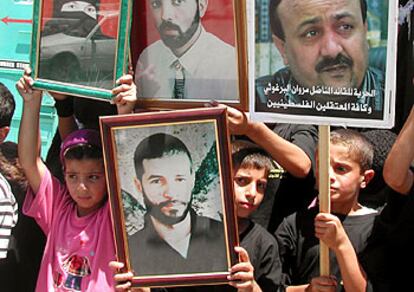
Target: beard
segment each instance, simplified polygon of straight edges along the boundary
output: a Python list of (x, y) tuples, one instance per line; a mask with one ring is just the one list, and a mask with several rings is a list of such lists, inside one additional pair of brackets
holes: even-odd
[[(176, 49), (184, 46), (193, 37), (197, 30), (200, 23), (200, 17), (199, 10), (198, 8), (195, 15), (191, 25), (184, 33), (179, 26), (171, 22), (167, 21), (163, 21), (158, 28), (159, 33), (162, 40), (164, 44), (168, 47), (172, 49)], [(165, 30), (174, 30), (178, 32), (178, 35), (174, 36), (169, 35), (165, 34)]]
[(177, 203), (177, 201), (166, 201), (162, 202), (159, 204), (154, 204), (150, 201), (149, 200), (145, 194), (143, 194), (144, 199), (144, 203), (146, 207), (147, 211), (147, 213), (162, 223), (166, 225), (174, 225), (184, 220), (186, 217), (191, 208), (191, 203), (192, 199), (187, 203), (179, 202), (182, 204), (187, 206), (180, 216), (176, 216), (172, 214), (168, 215), (162, 212), (162, 208), (173, 202)]

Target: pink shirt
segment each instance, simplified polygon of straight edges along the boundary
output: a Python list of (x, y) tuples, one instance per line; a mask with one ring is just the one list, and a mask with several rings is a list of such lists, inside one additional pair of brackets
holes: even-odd
[(88, 291), (92, 292), (101, 291), (114, 291), (113, 275), (108, 266), (109, 261), (115, 260), (115, 249), (108, 201), (102, 207), (87, 216), (77, 217), (76, 205), (70, 196), (66, 186), (62, 184), (47, 171), (46, 171), (36, 196), (29, 187), (23, 207), (23, 212), (28, 215), (34, 217), (37, 222), (47, 236), (47, 241), (38, 277), (36, 291), (42, 292), (47, 291)]

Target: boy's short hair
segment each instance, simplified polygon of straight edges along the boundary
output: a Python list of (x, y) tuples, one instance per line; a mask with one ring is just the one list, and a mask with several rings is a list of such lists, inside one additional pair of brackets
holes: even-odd
[(78, 160), (85, 159), (101, 159), (103, 158), (101, 142), (99, 132), (95, 130), (87, 129), (81, 129), (73, 132), (67, 136), (61, 144), (60, 157), (63, 166), (64, 164), (64, 159), (74, 159)]
[(267, 175), (273, 167), (273, 163), (271, 158), (269, 154), (257, 145), (249, 141), (245, 140), (237, 140), (232, 142), (232, 160), (234, 169), (245, 168), (265, 169)]
[(339, 129), (331, 132), (330, 139), (331, 144), (336, 145), (342, 145), (349, 149), (348, 150), (349, 154), (354, 161), (358, 163), (362, 172), (373, 168), (372, 167), (373, 159), (374, 155), (374, 151), (373, 146), (365, 136), (358, 132), (354, 130), (348, 129)]
[(14, 98), (12, 94), (9, 90), (4, 84), (0, 82), (0, 128), (5, 127), (9, 127), (15, 110), (15, 102)]

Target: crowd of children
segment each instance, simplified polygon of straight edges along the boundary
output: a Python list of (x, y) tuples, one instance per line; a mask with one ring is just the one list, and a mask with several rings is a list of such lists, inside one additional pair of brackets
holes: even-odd
[[(232, 143), (234, 197), (240, 243), (235, 249), (240, 261), (229, 270), (228, 285), (151, 288), (151, 291), (237, 291), (241, 292), (274, 291), (403, 291), (409, 287), (410, 269), (398, 268), (404, 260), (408, 266), (414, 256), (409, 246), (414, 239), (413, 192), (414, 177), (411, 164), (414, 158), (414, 108), (385, 160), (383, 175), (387, 187), (382, 185), (380, 191), (386, 194), (376, 210), (360, 203), (359, 195), (375, 176), (381, 176), (381, 165), (373, 170), (375, 147), (364, 132), (339, 128), (331, 133), (329, 180), (331, 197), (331, 213), (319, 213), (317, 194), (317, 132), (315, 127), (298, 125), (268, 125), (250, 120), (246, 114), (234, 108), (227, 107), (229, 129), (236, 138)], [(14, 109), (13, 95), (0, 83), (0, 233), (0, 277), (3, 291), (130, 291), (133, 272), (123, 270), (124, 264), (117, 259), (106, 187), (105, 170), (100, 135), (95, 126), (79, 129), (80, 122), (75, 119), (71, 98), (54, 93), (59, 117), (59, 137), (62, 142), (56, 157), (62, 167), (62, 183), (40, 158), (39, 114), (43, 92), (33, 89), (29, 69), (16, 84), (23, 101), (23, 106), (18, 145), (5, 141)], [(119, 114), (133, 113), (136, 100), (136, 88), (130, 75), (125, 75), (117, 81), (118, 86), (113, 89), (113, 101)], [(321, 241), (330, 248), (330, 276), (319, 276), (319, 245)], [(25, 281), (19, 281), (15, 274), (22, 275)]]

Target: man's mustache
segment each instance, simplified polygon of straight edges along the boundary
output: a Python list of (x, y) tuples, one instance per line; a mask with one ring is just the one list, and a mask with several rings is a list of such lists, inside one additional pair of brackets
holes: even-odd
[(175, 30), (179, 32), (180, 34), (182, 33), (181, 28), (177, 25), (171, 22), (167, 21), (162, 21), (161, 25), (159, 27), (159, 31), (171, 30)]
[(167, 206), (171, 204), (176, 204), (187, 205), (187, 202), (185, 202), (178, 200), (166, 200), (168, 201), (164, 201), (158, 204), (158, 206), (160, 209)]
[(342, 54), (338, 54), (335, 58), (326, 57), (321, 60), (315, 67), (316, 72), (320, 73), (331, 67), (344, 65), (346, 66), (353, 67), (353, 60), (347, 57)]

